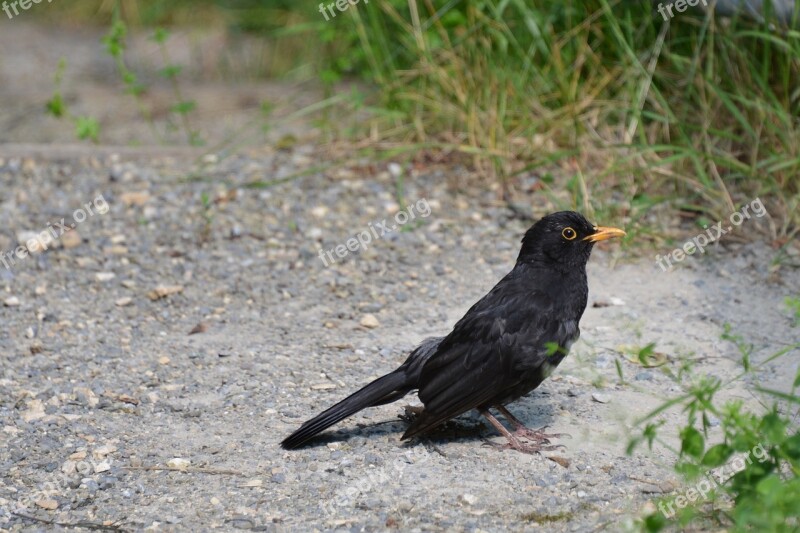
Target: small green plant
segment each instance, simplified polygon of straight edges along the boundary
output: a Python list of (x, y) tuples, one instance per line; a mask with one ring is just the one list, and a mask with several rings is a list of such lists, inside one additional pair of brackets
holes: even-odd
[[(759, 365), (750, 365), (751, 345), (746, 343), (726, 326), (721, 338), (735, 343), (742, 355), (742, 372), (727, 382), (709, 376), (692, 380), (689, 373), (675, 378), (684, 388), (685, 393), (662, 404), (643, 419), (644, 430), (629, 443), (628, 453), (646, 441), (651, 448), (655, 441), (669, 447), (658, 435), (664, 421), (655, 419), (668, 408), (681, 407), (688, 417), (680, 432), (680, 448), (675, 469), (687, 482), (685, 489), (658, 502), (656, 511), (643, 518), (639, 524), (642, 531), (655, 532), (669, 526), (683, 528), (693, 523), (709, 527), (723, 527), (733, 531), (798, 531), (800, 523), (800, 432), (792, 420), (795, 414), (787, 412), (800, 404), (796, 391), (800, 384), (800, 368), (789, 393), (756, 386), (756, 390), (763, 395), (759, 413), (748, 409), (741, 400), (719, 401), (717, 396), (725, 387), (798, 348), (800, 344), (791, 346), (772, 355)], [(709, 429), (718, 424), (721, 431), (721, 441), (713, 444), (709, 441)]]
[(63, 75), (66, 68), (66, 60), (61, 57), (56, 72), (54, 82), (55, 88), (51, 98), (46, 104), (46, 109), (49, 114), (56, 118), (64, 118), (74, 123), (76, 136), (82, 140), (90, 140), (96, 143), (99, 142), (100, 126), (96, 119), (88, 116), (75, 116), (71, 114), (64, 100), (61, 90), (63, 79)]
[(210, 196), (207, 192), (203, 192), (201, 195), (203, 226), (201, 230), (201, 242), (207, 242), (210, 240), (213, 221), (214, 219), (214, 212), (213, 214), (214, 203)]
[(182, 70), (182, 66), (172, 63), (166, 43), (169, 37), (169, 32), (162, 28), (157, 28), (152, 36), (152, 40), (158, 44), (160, 49), (165, 66), (159, 74), (170, 82), (176, 103), (172, 105), (171, 111), (179, 117), (180, 123), (190, 145), (199, 145), (203, 144), (199, 134), (196, 130), (192, 130), (189, 124), (188, 118), (188, 114), (196, 108), (196, 102), (192, 100), (186, 100), (183, 95), (177, 80), (178, 76)]
[(745, 372), (749, 372), (751, 368), (750, 360), (754, 347), (752, 344), (745, 342), (741, 336), (733, 333), (732, 332), (730, 324), (726, 323), (723, 326), (724, 329), (721, 338), (733, 343), (737, 348), (741, 355), (741, 363)]
[(667, 356), (663, 353), (655, 350), (656, 346), (655, 342), (651, 342), (642, 347), (636, 346), (624, 346), (620, 347), (620, 354), (630, 363), (646, 368), (658, 367), (667, 364)]
[(790, 312), (793, 312), (793, 327), (797, 327), (800, 323), (800, 297), (786, 297), (785, 303)]
[[(102, 39), (106, 51), (113, 59), (125, 87), (125, 92), (133, 98), (140, 113), (149, 126), (156, 139), (163, 143), (166, 139), (159, 132), (152, 117), (152, 113), (143, 100), (143, 95), (148, 89), (139, 79), (136, 73), (129, 68), (125, 60), (126, 40), (128, 30), (127, 26), (119, 14), (119, 4), (115, 8), (112, 22), (109, 31)], [(167, 42), (169, 38), (169, 32), (162, 28), (156, 28), (151, 38), (159, 47), (165, 66), (159, 71), (159, 75), (169, 81), (175, 101), (170, 110), (178, 126), (173, 125), (171, 129), (182, 129), (189, 144), (194, 145), (202, 145), (202, 140), (198, 132), (190, 127), (188, 116), (196, 107), (196, 103), (192, 100), (185, 99), (178, 82), (178, 77), (182, 70), (182, 66), (172, 62), (169, 53)]]
[(120, 17), (118, 7), (114, 13), (114, 18), (109, 31), (102, 39), (102, 42), (105, 46), (107, 52), (113, 59), (124, 84), (126, 88), (126, 93), (130, 94), (134, 100), (143, 118), (145, 119), (154, 135), (161, 139), (155, 126), (148, 108), (144, 104), (141, 97), (145, 90), (145, 86), (140, 83), (135, 73), (128, 68), (124, 58), (124, 52), (126, 48), (126, 43), (127, 27)]

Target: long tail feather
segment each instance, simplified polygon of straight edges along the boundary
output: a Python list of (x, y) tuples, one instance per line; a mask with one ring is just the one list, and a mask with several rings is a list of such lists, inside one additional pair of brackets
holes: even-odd
[(285, 449), (294, 449), (299, 447), (316, 435), (336, 423), (368, 407), (379, 405), (398, 399), (414, 388), (408, 384), (408, 377), (402, 368), (401, 368), (374, 381), (330, 408), (304, 423), (294, 432), (281, 442), (281, 446)]

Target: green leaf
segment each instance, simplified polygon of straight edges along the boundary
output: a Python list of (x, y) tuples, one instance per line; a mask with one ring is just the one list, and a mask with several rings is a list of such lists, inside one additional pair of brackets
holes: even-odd
[(168, 79), (175, 78), (181, 73), (183, 67), (180, 65), (168, 65), (159, 71), (160, 76)]
[(614, 360), (618, 376), (621, 382), (624, 382), (624, 378), (623, 371), (620, 361), (617, 359)]
[(635, 437), (630, 440), (626, 449), (626, 453), (627, 455), (631, 455), (637, 446), (642, 442), (642, 438), (640, 437)]
[(681, 453), (699, 459), (703, 455), (704, 447), (704, 437), (699, 431), (692, 427), (686, 427), (681, 433), (682, 444), (681, 445)]
[(760, 392), (771, 395), (786, 401), (793, 403), (800, 404), (800, 398), (799, 396), (772, 389), (768, 389), (760, 386), (756, 386), (755, 389)]
[(647, 439), (649, 448), (652, 449), (652, 446), (657, 434), (658, 425), (650, 423), (648, 423), (645, 428), (644, 433), (643, 431), (643, 436)]
[(718, 444), (709, 448), (706, 452), (701, 461), (701, 464), (712, 468), (724, 464), (733, 453), (733, 450), (728, 445), (723, 443), (724, 444)]
[(124, 40), (126, 35), (127, 29), (124, 23), (120, 19), (116, 19), (113, 23), (109, 33), (100, 40), (105, 44), (107, 52), (113, 57), (120, 57), (125, 48), (125, 44)]
[(156, 28), (151, 38), (153, 41), (159, 44), (164, 44), (169, 37), (169, 33), (166, 29), (162, 28)]
[(331, 69), (323, 69), (320, 74), (320, 78), (323, 84), (333, 84), (341, 80), (341, 76), (337, 72)]
[(75, 121), (75, 131), (78, 138), (82, 140), (89, 139), (95, 142), (99, 142), (99, 133), (100, 127), (98, 123), (94, 118), (88, 117), (77, 117)]
[(124, 83), (129, 86), (132, 86), (137, 84), (137, 78), (136, 74), (131, 71), (126, 71), (122, 73), (122, 78)]
[(46, 104), (46, 108), (48, 112), (52, 115), (57, 118), (63, 117), (66, 113), (66, 107), (64, 103), (62, 95), (57, 91), (50, 100)]
[(685, 462), (680, 462), (675, 465), (675, 471), (689, 479), (693, 479), (696, 478), (705, 472), (705, 470), (698, 466), (694, 464)]
[(641, 362), (643, 366), (647, 366), (648, 362), (654, 351), (655, 343), (651, 342), (642, 348), (638, 351), (638, 358), (640, 362)]
[(261, 102), (260, 106), (260, 110), (264, 115), (268, 115), (272, 113), (272, 112), (275, 108), (276, 107), (274, 103), (267, 100), (265, 100)]
[(774, 412), (763, 415), (760, 426), (760, 431), (765, 438), (774, 443), (782, 442), (785, 438), (786, 422), (781, 416)]
[(771, 475), (764, 478), (757, 483), (756, 488), (758, 493), (764, 496), (770, 496), (780, 494), (782, 488), (782, 484), (780, 478), (774, 475)]
[(143, 94), (145, 92), (146, 88), (144, 85), (136, 83), (129, 86), (126, 92), (130, 94), (135, 96), (139, 96)]
[(557, 354), (562, 354), (566, 351), (562, 347), (557, 344), (559, 343), (551, 342), (546, 342), (545, 345), (547, 352), (547, 356), (549, 357), (553, 356)]
[(667, 525), (667, 521), (663, 514), (659, 512), (657, 512), (647, 516), (644, 520), (644, 529), (649, 532), (655, 533), (663, 529)]
[(782, 449), (788, 456), (796, 461), (800, 461), (800, 432), (796, 432), (795, 434), (786, 440), (783, 444)]
[(184, 102), (179, 102), (175, 104), (171, 107), (171, 111), (175, 113), (182, 114), (186, 114), (192, 111), (196, 107), (196, 103), (193, 101), (182, 101)]

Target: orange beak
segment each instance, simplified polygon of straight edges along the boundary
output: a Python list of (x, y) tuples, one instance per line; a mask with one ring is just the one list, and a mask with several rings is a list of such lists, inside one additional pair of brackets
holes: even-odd
[(604, 227), (598, 226), (594, 228), (595, 231), (596, 232), (588, 236), (583, 239), (584, 241), (595, 242), (606, 240), (612, 238), (625, 236), (626, 232), (620, 229), (611, 227)]

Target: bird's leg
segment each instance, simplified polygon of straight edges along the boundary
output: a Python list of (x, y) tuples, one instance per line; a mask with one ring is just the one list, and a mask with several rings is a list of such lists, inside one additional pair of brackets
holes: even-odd
[(479, 412), (508, 440), (508, 444), (504, 445), (500, 445), (492, 443), (488, 444), (506, 449), (513, 449), (521, 452), (530, 454), (537, 453), (541, 451), (550, 451), (558, 449), (558, 446), (541, 446), (539, 442), (533, 445), (522, 443), (515, 435), (510, 432), (486, 409), (480, 409)]
[(543, 433), (547, 426), (537, 429), (532, 429), (528, 428), (502, 405), (497, 405), (493, 407), (498, 410), (502, 416), (508, 420), (511, 423), (515, 430), (514, 434), (534, 441), (537, 443), (549, 444), (551, 438), (557, 438), (570, 435), (566, 434), (549, 434)]

